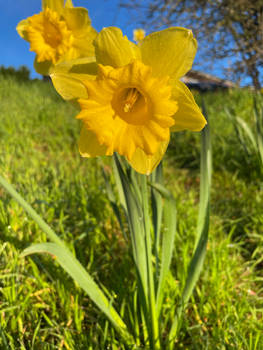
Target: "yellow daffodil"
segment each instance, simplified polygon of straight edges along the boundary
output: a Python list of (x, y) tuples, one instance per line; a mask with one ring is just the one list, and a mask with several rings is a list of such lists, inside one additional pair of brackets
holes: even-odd
[(139, 42), (143, 40), (145, 36), (145, 30), (140, 28), (136, 29), (134, 29), (133, 32), (133, 39), (134, 41)]
[(87, 10), (79, 7), (74, 8), (71, 0), (66, 0), (65, 5), (63, 0), (42, 0), (42, 12), (26, 19), (21, 21), (16, 28), (21, 37), (30, 43), (30, 50), (36, 52), (35, 67), (36, 71), (41, 74), (47, 75), (51, 66), (65, 60), (71, 60), (80, 57), (85, 57), (94, 55), (94, 47), (92, 43), (97, 33), (92, 27)]
[(79, 149), (82, 156), (91, 157), (102, 155), (112, 155), (115, 151), (126, 157), (131, 166), (139, 172), (145, 174), (151, 173), (163, 157), (170, 139), (170, 132), (184, 130), (199, 131), (205, 126), (206, 122), (189, 89), (179, 80), (191, 67), (197, 48), (197, 44), (190, 30), (176, 27), (153, 33), (145, 37), (138, 46), (129, 41), (118, 28), (111, 27), (103, 29), (94, 41), (96, 62), (90, 59), (67, 62), (57, 66), (52, 70), (51, 75), (55, 88), (66, 99), (78, 102), (81, 110), (77, 117), (82, 120), (83, 124), (79, 144)]

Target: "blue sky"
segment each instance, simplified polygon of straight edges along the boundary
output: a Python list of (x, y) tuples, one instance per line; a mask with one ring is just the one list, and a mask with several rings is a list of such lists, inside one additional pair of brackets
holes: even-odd
[[(41, 0), (0, 0), (0, 45), (1, 49), (0, 60), (0, 65), (18, 67), (22, 65), (28, 66), (31, 72), (31, 77), (38, 77), (38, 75), (33, 68), (33, 63), (35, 54), (29, 51), (29, 44), (20, 38), (16, 31), (17, 22), (41, 11)], [(112, 26), (119, 26), (125, 35), (132, 39), (132, 33), (135, 23), (128, 25), (129, 21), (129, 15), (127, 11), (118, 7), (118, 0), (74, 0), (74, 6), (82, 6), (88, 8), (90, 16), (92, 20), (92, 24), (99, 32), (103, 27)]]
[[(29, 51), (29, 44), (19, 37), (16, 31), (16, 27), (19, 21), (35, 14), (41, 11), (41, 0), (0, 0), (0, 45), (1, 49), (0, 60), (0, 65), (9, 66), (13, 66), (17, 68), (22, 65), (26, 65), (30, 69), (32, 78), (37, 77), (41, 77), (34, 71), (33, 64), (35, 54)], [(125, 9), (120, 9), (118, 5), (119, 0), (73, 0), (75, 6), (81, 6), (86, 7), (89, 11), (93, 26), (99, 31), (104, 27), (111, 26), (116, 26), (120, 27), (125, 35), (132, 39), (132, 35), (133, 29), (139, 27), (139, 23), (136, 23), (136, 18)], [(220, 77), (224, 77), (223, 70), (223, 66), (227, 64), (227, 61), (221, 63), (213, 67), (207, 64), (207, 73), (215, 74)], [(242, 83), (248, 83), (247, 78)], [(193, 68), (198, 68), (194, 63)], [(196, 61), (198, 61), (198, 53), (197, 57)]]

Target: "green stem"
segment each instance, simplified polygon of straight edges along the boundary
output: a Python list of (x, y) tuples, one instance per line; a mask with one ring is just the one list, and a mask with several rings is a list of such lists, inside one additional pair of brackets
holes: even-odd
[[(154, 250), (156, 262), (155, 263), (155, 282), (156, 286), (158, 285), (158, 281), (160, 273), (160, 261), (159, 257), (160, 249), (160, 241), (161, 229), (163, 213), (163, 200), (161, 195), (157, 190), (152, 187), (151, 190), (152, 215), (153, 220), (154, 232), (155, 235), (154, 240)], [(163, 182), (162, 165), (162, 161), (158, 166), (156, 170), (152, 173), (151, 178), (151, 182), (153, 183), (157, 183), (162, 184)]]
[(146, 176), (142, 176), (142, 191), (143, 211), (144, 215), (145, 237), (147, 269), (148, 287), (149, 303), (151, 326), (152, 339), (151, 341), (152, 345), (152, 349), (155, 350), (160, 349), (159, 328), (156, 311), (155, 291), (154, 284), (154, 280), (152, 262), (152, 255), (151, 234), (151, 230), (149, 214), (148, 196), (147, 189), (147, 181)]

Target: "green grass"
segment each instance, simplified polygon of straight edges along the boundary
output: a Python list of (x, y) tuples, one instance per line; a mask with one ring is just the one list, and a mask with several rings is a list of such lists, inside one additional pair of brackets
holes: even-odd
[[(18, 83), (14, 80), (0, 78), (0, 99), (1, 113), (0, 136), (0, 160), (1, 172), (71, 248), (96, 281), (100, 282), (116, 296), (114, 302), (117, 309), (121, 309), (127, 323), (131, 322), (127, 305), (134, 297), (135, 290), (130, 248), (122, 235), (107, 199), (101, 168), (102, 163), (105, 171), (112, 175), (110, 159), (89, 160), (79, 157), (77, 146), (80, 125), (74, 118), (76, 112), (74, 108), (60, 99), (50, 84), (42, 82)], [(263, 238), (263, 195), (262, 180), (257, 172), (256, 159), (251, 158), (249, 168), (245, 159), (245, 155), (225, 110), (230, 107), (232, 111), (252, 124), (252, 92), (236, 90), (228, 92), (209, 93), (204, 96), (210, 120), (213, 149), (213, 168), (211, 223), (208, 250), (202, 275), (182, 321), (176, 349), (263, 350)], [(0, 187), (0, 240), (0, 349), (93, 349), (124, 349), (115, 332), (86, 296), (50, 257), (37, 255), (21, 259), (19, 255), (29, 244), (46, 241), (46, 237), (17, 204)], [(187, 268), (193, 248), (198, 211), (199, 171), (199, 133), (174, 133), (164, 164), (166, 184), (176, 197), (178, 214), (178, 232), (176, 238), (172, 273), (166, 292), (166, 300), (163, 317), (174, 308), (184, 284)]]

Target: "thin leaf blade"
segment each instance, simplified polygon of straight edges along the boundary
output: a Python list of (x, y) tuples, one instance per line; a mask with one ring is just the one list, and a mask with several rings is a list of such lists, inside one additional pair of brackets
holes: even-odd
[(40, 253), (47, 253), (54, 257), (59, 264), (88, 295), (91, 299), (97, 306), (109, 319), (117, 330), (125, 340), (125, 341), (129, 343), (133, 341), (129, 334), (126, 326), (110, 302), (102, 291), (89, 274), (79, 262), (72, 254), (70, 251), (62, 247), (55, 243), (43, 243), (32, 245), (24, 250), (20, 256), (24, 257), (31, 254)]

